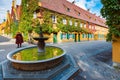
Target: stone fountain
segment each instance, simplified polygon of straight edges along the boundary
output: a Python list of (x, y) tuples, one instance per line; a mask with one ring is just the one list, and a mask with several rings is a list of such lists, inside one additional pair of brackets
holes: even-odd
[(45, 40), (49, 40), (48, 39), (47, 37), (43, 37), (42, 28), (41, 26), (40, 29), (39, 37), (33, 38), (35, 40), (39, 42), (37, 43), (38, 49), (38, 53), (43, 52), (45, 52)]
[[(41, 53), (45, 52), (45, 40), (49, 39), (44, 37), (43, 38), (42, 29), (40, 26), (40, 30), (39, 37), (37, 38), (33, 38), (38, 41), (37, 46), (36, 45), (27, 47), (23, 47), (10, 52), (9, 54), (8, 52), (7, 59), (9, 60), (5, 60), (0, 66), (0, 75), (3, 75), (1, 76), (3, 77), (0, 76), (0, 80), (70, 80), (68, 79), (72, 80), (70, 79), (79, 72), (79, 68), (77, 64), (75, 62), (72, 56), (68, 54), (66, 56), (66, 54), (65, 50), (61, 49), (63, 48), (56, 47), (64, 51), (61, 55), (53, 57), (53, 58), (43, 60), (29, 61), (25, 61), (17, 60), (13, 58), (15, 54), (20, 52), (21, 51), (28, 49), (30, 49), (38, 47), (38, 54), (40, 54), (40, 55), (37, 56), (41, 56)], [(54, 45), (53, 47), (55, 47)]]

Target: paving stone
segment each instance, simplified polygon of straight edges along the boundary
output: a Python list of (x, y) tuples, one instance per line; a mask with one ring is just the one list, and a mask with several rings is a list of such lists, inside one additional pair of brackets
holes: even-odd
[[(95, 58), (96, 55), (100, 54), (106, 50), (107, 51), (111, 50), (112, 48), (112, 46), (110, 42), (107, 42), (103, 40), (104, 41), (96, 41), (80, 42), (76, 42), (78, 43), (72, 42), (65, 43), (55, 44), (47, 44), (50, 45), (57, 46), (62, 48), (66, 50), (67, 54), (70, 54), (75, 57), (75, 58), (77, 62), (78, 65), (79, 63), (79, 67), (83, 70), (83, 74), (80, 73), (79, 77), (80, 76), (84, 78), (85, 75), (86, 79), (87, 80), (113, 80), (113, 77), (116, 80), (120, 80), (119, 76), (120, 72), (118, 71), (117, 71), (110, 66), (106, 64), (103, 62), (102, 62)], [(16, 45), (12, 42), (9, 42), (9, 44), (7, 43), (2, 45), (2, 47), (0, 44), (0, 49), (5, 49), (5, 51), (0, 52), (0, 62), (1, 62), (6, 59), (6, 57), (7, 53), (11, 51), (12, 50), (16, 49)], [(25, 44), (25, 46), (29, 46), (29, 44)], [(93, 72), (94, 76), (90, 74), (92, 74)]]

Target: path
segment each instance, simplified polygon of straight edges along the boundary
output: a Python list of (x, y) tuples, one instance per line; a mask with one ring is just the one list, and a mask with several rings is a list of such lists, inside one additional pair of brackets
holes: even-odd
[[(111, 67), (103, 62), (102, 62), (97, 58), (100, 58), (95, 56), (102, 54), (106, 52), (106, 53), (111, 54), (110, 51), (111, 53), (111, 47), (112, 49), (111, 43), (109, 43), (105, 41), (89, 41), (85, 42), (75, 42), (67, 43), (51, 44), (47, 44), (50, 45), (58, 46), (66, 50), (67, 54), (72, 54), (74, 57), (76, 61), (82, 70), (79, 75), (74, 78), (74, 80), (118, 80), (120, 79), (119, 75), (120, 73), (115, 70)], [(0, 62), (4, 61), (6, 59), (6, 55), (11, 51), (17, 49), (15, 43), (14, 45), (14, 41), (10, 41), (8, 42), (4, 42), (0, 43)], [(26, 46), (30, 46), (29, 44), (25, 43), (24, 42), (23, 47)]]

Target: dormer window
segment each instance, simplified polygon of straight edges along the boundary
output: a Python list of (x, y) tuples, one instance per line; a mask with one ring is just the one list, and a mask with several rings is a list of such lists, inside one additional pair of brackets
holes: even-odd
[(52, 21), (53, 23), (57, 23), (57, 19), (55, 15), (52, 15)]
[(70, 12), (70, 8), (67, 8), (67, 12)]
[(78, 13), (78, 16), (80, 16), (80, 13)]

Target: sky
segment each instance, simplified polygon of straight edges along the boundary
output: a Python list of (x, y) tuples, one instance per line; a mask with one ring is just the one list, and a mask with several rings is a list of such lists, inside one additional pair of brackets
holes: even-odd
[[(97, 16), (100, 16), (100, 9), (102, 8), (102, 5), (101, 2), (100, 2), (101, 0), (75, 0), (75, 3), (78, 6), (84, 9), (87, 10), (87, 9), (90, 9), (90, 12), (97, 15)], [(6, 19), (6, 13), (7, 13), (7, 10), (11, 10), (12, 0), (0, 0), (0, 23), (2, 23), (4, 19)], [(20, 5), (21, 2), (21, 0), (16, 0), (16, 4)], [(74, 0), (66, 0), (70, 2), (73, 2)]]

